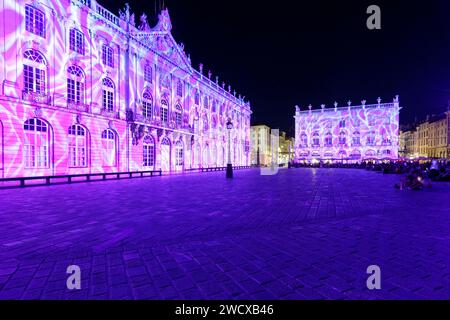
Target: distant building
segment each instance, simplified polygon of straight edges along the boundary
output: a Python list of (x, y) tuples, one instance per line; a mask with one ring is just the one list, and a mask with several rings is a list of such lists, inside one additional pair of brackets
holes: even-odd
[(400, 135), (402, 140), (404, 141), (404, 149), (403, 156), (409, 158), (450, 158), (450, 111), (448, 111), (439, 115), (428, 116), (427, 119), (407, 130), (402, 131)]
[(294, 160), (295, 150), (295, 139), (293, 138), (287, 137), (286, 132), (281, 132), (280, 135), (279, 143), (278, 158), (278, 164), (280, 165), (287, 166), (289, 162), (293, 161)]
[(367, 106), (364, 100), (360, 106), (352, 106), (350, 101), (346, 107), (338, 108), (338, 104), (334, 103), (334, 108), (327, 108), (323, 104), (319, 110), (313, 110), (311, 106), (306, 110), (301, 111), (299, 107), (296, 107), (295, 122), (296, 126), (295, 151), (295, 161), (359, 161), (371, 159), (397, 159), (399, 148), (399, 114), (401, 110), (398, 95), (392, 103), (382, 104), (379, 98), (377, 104)]
[(266, 166), (270, 165), (272, 157), (271, 134), (271, 128), (265, 125), (259, 125), (257, 126), (251, 126), (251, 143), (252, 147), (251, 152), (251, 165), (257, 165)]

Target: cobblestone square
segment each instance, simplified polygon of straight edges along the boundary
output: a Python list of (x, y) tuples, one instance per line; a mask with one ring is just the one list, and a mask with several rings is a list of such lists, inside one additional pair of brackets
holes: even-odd
[[(140, 179), (0, 190), (0, 221), (0, 299), (421, 299), (450, 299), (450, 184), (436, 183), (431, 188), (420, 192), (395, 190), (392, 186), (399, 180), (399, 176), (354, 169), (291, 169), (281, 170), (277, 176), (261, 176), (258, 170), (236, 171), (234, 180), (226, 180), (223, 173), (191, 174)], [(81, 290), (69, 291), (66, 286), (66, 267), (77, 264), (81, 269)], [(382, 289), (371, 291), (366, 288), (367, 268), (371, 265), (381, 266)]]

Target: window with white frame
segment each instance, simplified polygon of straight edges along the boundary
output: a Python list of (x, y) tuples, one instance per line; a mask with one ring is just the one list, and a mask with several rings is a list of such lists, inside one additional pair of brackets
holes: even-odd
[(23, 148), (24, 154), (25, 166), (28, 168), (47, 168), (49, 163), (49, 156), (48, 152), (49, 146), (49, 132), (47, 124), (43, 121), (36, 118), (27, 120), (24, 124), (25, 138), (24, 150)]
[(80, 104), (84, 104), (84, 75), (83, 71), (80, 67), (76, 66), (70, 66), (67, 70), (68, 75), (67, 80), (67, 99), (68, 103)]
[(74, 168), (80, 168), (87, 167), (87, 138), (86, 129), (80, 125), (76, 124), (71, 126), (68, 131), (69, 149), (69, 167)]
[(34, 50), (27, 50), (24, 54), (24, 91), (29, 93), (46, 94), (46, 63), (44, 57), (38, 51)]
[(176, 123), (177, 126), (180, 127), (182, 126), (182, 109), (181, 105), (177, 104), (176, 107), (175, 117)]
[(103, 64), (112, 68), (114, 68), (114, 49), (109, 46), (104, 44), (103, 46), (102, 44), (102, 58)]
[(36, 8), (30, 5), (26, 5), (25, 8), (25, 22), (26, 30), (29, 32), (42, 37), (45, 38), (46, 36), (45, 16), (43, 12)]
[(153, 115), (153, 99), (151, 94), (148, 90), (144, 92), (143, 97), (142, 104), (142, 108), (143, 116), (148, 119), (151, 119)]
[(104, 166), (107, 166), (112, 167), (116, 166), (116, 136), (115, 132), (110, 129), (107, 129), (103, 131), (102, 136), (102, 146), (103, 162)]
[(151, 84), (153, 81), (153, 70), (151, 65), (147, 63), (144, 68), (144, 81)]
[(154, 139), (150, 136), (146, 136), (143, 141), (143, 166), (146, 167), (153, 167), (155, 164), (155, 146)]
[(184, 156), (183, 143), (180, 141), (178, 141), (176, 145), (176, 150), (175, 148), (176, 156), (176, 166), (182, 166), (184, 163)]
[(80, 30), (73, 28), (69, 30), (69, 38), (70, 50), (71, 50), (80, 54), (84, 55), (85, 48), (84, 37), (83, 33)]
[(102, 80), (102, 90), (103, 94), (102, 101), (102, 105), (104, 110), (109, 112), (113, 112), (114, 110), (114, 89), (115, 87), (113, 82), (110, 78), (106, 78)]
[(168, 109), (168, 105), (167, 100), (163, 99), (161, 102), (161, 121), (164, 123), (168, 123), (168, 114), (169, 110)]

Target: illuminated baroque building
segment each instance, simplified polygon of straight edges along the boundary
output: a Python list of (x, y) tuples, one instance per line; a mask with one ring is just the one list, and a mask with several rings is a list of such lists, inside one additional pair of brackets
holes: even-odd
[(296, 106), (295, 122), (296, 126), (295, 151), (295, 161), (317, 161), (322, 160), (337, 161), (360, 161), (370, 159), (397, 159), (399, 146), (399, 114), (401, 110), (398, 95), (392, 103), (381, 103), (381, 99), (378, 99), (378, 103), (373, 105), (367, 105), (365, 100), (360, 106), (352, 106), (350, 101), (347, 107), (339, 107), (336, 102), (333, 108), (327, 108), (323, 104), (319, 110), (313, 110), (310, 105), (308, 110), (302, 111)]
[(93, 0), (0, 0), (2, 5), (0, 33), (2, 52), (0, 59), (0, 177), (35, 176), (154, 170), (175, 172), (193, 168), (226, 166), (228, 136), (226, 126), (227, 119), (231, 117), (234, 127), (231, 133), (231, 152), (233, 165), (250, 165), (250, 105), (217, 78), (211, 79), (211, 72), (204, 76), (201, 65), (199, 71), (194, 70), (183, 46), (176, 43), (171, 34), (171, 22), (167, 9), (160, 12), (158, 25), (149, 27), (145, 14), (140, 19), (140, 24), (136, 26), (134, 16), (127, 7), (117, 17)]

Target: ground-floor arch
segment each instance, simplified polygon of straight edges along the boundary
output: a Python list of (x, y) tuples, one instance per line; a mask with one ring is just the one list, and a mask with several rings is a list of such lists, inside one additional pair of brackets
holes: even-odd
[(162, 139), (161, 144), (161, 170), (164, 172), (170, 172), (171, 154), (171, 145), (170, 140), (166, 137)]
[(175, 169), (178, 173), (179, 172), (183, 171), (184, 165), (184, 146), (182, 141), (178, 141), (175, 146)]

